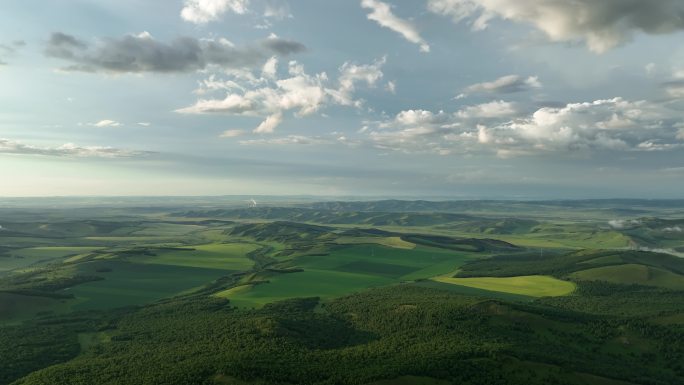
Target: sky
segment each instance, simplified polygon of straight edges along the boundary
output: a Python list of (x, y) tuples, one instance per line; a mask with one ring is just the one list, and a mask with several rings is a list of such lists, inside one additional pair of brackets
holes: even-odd
[(684, 189), (684, 3), (680, 0), (577, 0), (570, 2), (543, 0), (24, 0), (2, 3), (0, 21), (0, 196), (282, 195), (443, 197), (457, 199), (682, 198)]

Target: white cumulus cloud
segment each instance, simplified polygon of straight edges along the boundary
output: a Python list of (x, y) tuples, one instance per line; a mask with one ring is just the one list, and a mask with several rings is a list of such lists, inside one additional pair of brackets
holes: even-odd
[(261, 123), (257, 127), (254, 131), (256, 133), (273, 133), (276, 127), (280, 125), (283, 120), (282, 112), (278, 112), (274, 114), (269, 116)]
[(228, 12), (232, 12), (238, 14), (245, 14), (248, 10), (249, 0), (184, 0), (184, 6), (181, 11), (181, 17), (186, 21), (197, 24), (202, 24), (217, 20), (224, 14)]
[(430, 52), (430, 46), (421, 36), (416, 27), (413, 23), (407, 20), (400, 18), (393, 13), (389, 4), (376, 0), (361, 0), (361, 6), (371, 11), (367, 16), (369, 20), (375, 21), (381, 26), (389, 29), (402, 35), (406, 40), (419, 46), (422, 52)]
[(473, 106), (469, 106), (461, 110), (457, 113), (459, 117), (466, 118), (502, 118), (515, 116), (518, 112), (514, 103), (498, 100)]
[(339, 75), (336, 82), (331, 80), (325, 72), (314, 74), (307, 73), (302, 65), (295, 61), (288, 62), (287, 75), (281, 78), (277, 76), (277, 61), (269, 60), (261, 71), (261, 76), (243, 72), (228, 73), (233, 77), (226, 80), (220, 80), (213, 76), (200, 84), (200, 88), (196, 93), (202, 95), (223, 91), (227, 92), (224, 98), (204, 98), (197, 101), (194, 105), (177, 110), (177, 112), (187, 114), (210, 114), (215, 113), (233, 115), (260, 117), (264, 119), (254, 130), (255, 133), (271, 133), (284, 121), (284, 112), (293, 111), (296, 117), (309, 116), (330, 105), (336, 105), (358, 107), (362, 106), (362, 101), (354, 97), (359, 85), (374, 87), (383, 77), (382, 68), (386, 60), (382, 58), (371, 64), (360, 65), (348, 62), (339, 67)]
[(530, 113), (522, 110), (515, 104), (504, 101), (496, 101), (466, 107), (452, 113), (421, 110), (407, 110), (399, 112), (394, 118), (374, 123), (363, 132), (369, 142), (382, 149), (392, 149), (407, 152), (456, 153), (471, 153), (475, 151), (491, 151), (502, 157), (547, 153), (579, 152), (594, 153), (609, 151), (666, 151), (684, 148), (684, 139), (681, 135), (684, 119), (679, 111), (649, 101), (631, 101), (620, 98), (614, 98), (580, 103), (570, 103), (560, 107), (542, 107)]

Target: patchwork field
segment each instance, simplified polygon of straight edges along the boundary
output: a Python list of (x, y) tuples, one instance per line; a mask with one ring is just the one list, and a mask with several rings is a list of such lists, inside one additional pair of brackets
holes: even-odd
[(529, 276), (507, 277), (488, 277), (466, 278), (443, 277), (432, 278), (438, 282), (470, 287), (480, 289), (535, 297), (560, 296), (569, 295), (575, 290), (576, 286), (571, 282), (560, 280), (556, 278), (548, 276)]
[(301, 206), (237, 208), (220, 206), (178, 207), (89, 208), (77, 210), (0, 210), (0, 385), (71, 385), (75, 383), (224, 384), (372, 384), (640, 385), (655, 384), (684, 385), (684, 261), (665, 248), (684, 246), (684, 236), (671, 230), (684, 225), (680, 203), (626, 209), (604, 202), (326, 202)]
[(238, 306), (258, 306), (281, 299), (297, 297), (319, 297), (328, 299), (368, 288), (419, 279), (424, 279), (453, 270), (473, 257), (469, 253), (419, 246), (412, 249), (365, 244), (332, 247), (327, 255), (309, 255), (296, 258), (287, 264), (286, 267), (301, 269), (302, 271), (290, 273), (269, 275), (264, 282), (230, 294), (225, 292), (220, 295), (229, 299)]

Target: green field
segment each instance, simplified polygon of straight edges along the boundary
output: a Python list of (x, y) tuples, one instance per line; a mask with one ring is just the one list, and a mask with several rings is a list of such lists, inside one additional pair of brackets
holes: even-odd
[(412, 249), (400, 249), (378, 245), (361, 244), (335, 247), (326, 255), (313, 255), (299, 257), (288, 263), (288, 267), (299, 268), (304, 270), (296, 273), (268, 275), (268, 283), (261, 283), (250, 288), (231, 293), (222, 292), (221, 296), (228, 298), (234, 303), (240, 306), (258, 306), (281, 299), (300, 297), (312, 297), (316, 296), (328, 299), (372, 287), (419, 279), (423, 279), (452, 271), (473, 257), (469, 253), (419, 246)]
[(520, 246), (533, 248), (564, 249), (601, 248), (624, 248), (630, 246), (630, 238), (617, 231), (605, 229), (595, 224), (588, 225), (562, 222), (560, 223), (547, 223), (538, 225), (524, 233), (516, 232), (509, 234), (505, 233), (487, 232), (486, 229), (476, 232), (468, 226), (430, 226), (426, 227), (406, 226), (379, 226), (379, 228), (390, 231), (427, 233), (468, 238), (488, 238), (502, 240)]
[[(218, 205), (171, 207), (156, 206), (39, 210), (1, 210), (0, 242), (0, 385), (136, 384), (344, 384), (377, 385), (402, 384), (611, 385), (684, 384), (684, 261), (669, 252), (646, 251), (684, 245), (684, 235), (663, 229), (684, 224), (682, 202), (641, 202), (648, 209), (625, 207), (619, 202), (383, 202), (325, 202), (307, 207), (291, 204), (244, 209)], [(625, 229), (609, 226), (611, 219), (625, 220)], [(345, 211), (344, 207), (358, 207), (360, 211)]]
[(84, 273), (95, 273), (97, 269), (107, 268), (112, 271), (98, 274), (105, 280), (85, 283), (65, 290), (65, 293), (73, 294), (75, 298), (72, 309), (108, 309), (123, 306), (140, 305), (175, 295), (200, 286), (226, 274), (224, 270), (171, 265), (134, 263), (122, 261), (104, 261), (84, 264), (78, 268)]
[(456, 278), (443, 276), (432, 279), (438, 282), (451, 284), (486, 290), (516, 294), (534, 297), (561, 296), (570, 294), (575, 290), (576, 286), (571, 282), (561, 280), (548, 276), (534, 276), (502, 277)]
[(224, 244), (214, 243), (216, 244), (199, 245), (186, 248), (179, 248), (155, 250), (155, 256), (149, 257), (141, 257), (140, 261), (145, 263), (193, 267), (215, 269), (221, 269), (235, 271), (247, 270), (251, 268), (253, 263), (246, 255), (260, 247), (254, 244), (244, 243), (232, 243)]
[(70, 310), (69, 300), (48, 298), (45, 297), (31, 296), (0, 292), (0, 325), (7, 323), (11, 324), (33, 319), (38, 315), (43, 314), (48, 314), (54, 312), (61, 313)]
[(57, 246), (53, 247), (38, 247), (26, 248), (14, 250), (5, 256), (0, 256), (0, 272), (16, 269), (19, 269), (50, 262), (57, 259), (73, 255), (90, 252), (99, 249), (98, 247), (74, 247)]
[(259, 284), (243, 291), (237, 291), (218, 295), (229, 299), (233, 305), (243, 307), (257, 307), (269, 303), (289, 298), (306, 297), (320, 297), (324, 299), (330, 299), (372, 287), (387, 285), (395, 282), (390, 278), (385, 278), (380, 276), (324, 270), (305, 270), (304, 272), (288, 274), (282, 274), (269, 278), (269, 283)]
[(161, 223), (156, 223), (152, 224), (147, 224), (141, 229), (133, 228), (130, 235), (139, 236), (183, 236), (193, 232), (203, 230), (203, 226), (191, 224)]
[(510, 301), (521, 302), (527, 302), (535, 300), (535, 297), (507, 292), (487, 290), (473, 287), (440, 282), (431, 279), (429, 280), (422, 280), (409, 285), (412, 285), (445, 291), (468, 296), (473, 296), (485, 298), (492, 298)]
[(361, 244), (366, 243), (377, 244), (389, 247), (403, 249), (412, 249), (417, 246), (413, 243), (402, 240), (400, 237), (341, 237), (336, 239), (336, 243), (341, 244)]
[(659, 287), (677, 290), (684, 290), (684, 276), (668, 271), (643, 265), (635, 264), (624, 264), (622, 265), (599, 267), (573, 273), (570, 277), (580, 280), (595, 280), (626, 284), (636, 284)]

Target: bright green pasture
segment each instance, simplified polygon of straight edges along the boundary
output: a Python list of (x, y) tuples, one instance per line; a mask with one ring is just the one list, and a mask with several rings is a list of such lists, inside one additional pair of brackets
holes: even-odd
[(202, 268), (232, 270), (239, 271), (244, 270), (248, 270), (253, 267), (253, 262), (246, 255), (260, 247), (254, 244), (240, 243), (211, 243), (213, 244), (200, 245), (184, 248), (154, 250), (156, 256), (148, 257), (141, 257), (140, 262), (156, 264), (195, 267)]
[(553, 277), (536, 275), (532, 276), (502, 277), (455, 278), (444, 276), (433, 278), (435, 281), (445, 283), (470, 287), (479, 289), (509, 293), (529, 296), (533, 297), (560, 296), (571, 294), (576, 288), (574, 283), (557, 279)]
[(317, 296), (326, 299), (332, 298), (363, 290), (367, 288), (397, 283), (403, 281), (430, 277), (452, 271), (472, 257), (472, 254), (419, 246), (414, 249), (399, 249), (376, 245), (363, 244), (350, 246), (339, 246), (332, 249), (328, 255), (313, 255), (298, 257), (288, 265), (305, 271), (294, 273), (275, 273), (267, 278), (269, 282), (220, 293), (218, 295), (229, 299), (238, 306), (260, 306), (267, 303), (288, 298)]
[[(226, 270), (157, 264), (144, 264), (113, 260), (83, 263), (78, 266), (79, 272), (83, 274), (102, 276), (104, 280), (81, 284), (66, 290), (65, 293), (75, 294), (76, 300), (73, 309), (103, 309), (148, 303), (199, 287), (226, 274)], [(108, 272), (102, 272), (103, 268), (112, 269)]]

